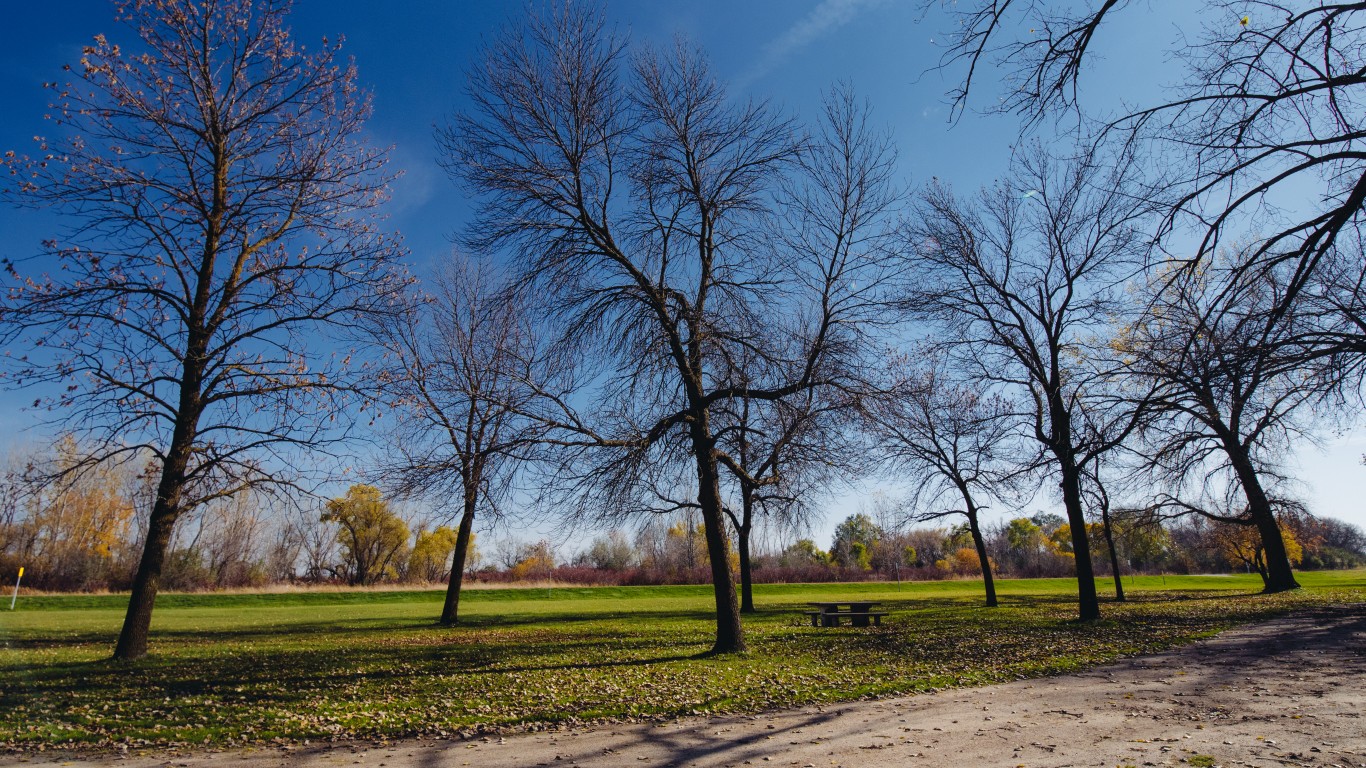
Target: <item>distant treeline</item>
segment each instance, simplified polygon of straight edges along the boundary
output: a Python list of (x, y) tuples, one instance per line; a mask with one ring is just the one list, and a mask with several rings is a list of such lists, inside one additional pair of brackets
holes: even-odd
[[(189, 591), (302, 583), (367, 585), (382, 583), (435, 583), (447, 580), (457, 534), (449, 526), (408, 519), (371, 486), (356, 485), (344, 497), (311, 505), (245, 494), (208, 503), (179, 532), (165, 563), (162, 584), (168, 589)], [(57, 463), (78, 461), (75, 443), (61, 442), (52, 455), (13, 462), (0, 487), (0, 576), (11, 580), (22, 565), (26, 588), (59, 591), (127, 589), (136, 570), (153, 491), (143, 471), (102, 467), (60, 484), (28, 484), (24, 470), (40, 459)], [(692, 516), (657, 515), (633, 531), (614, 529), (600, 534), (578, 552), (558, 552), (550, 542), (507, 539), (472, 550), (466, 562), (471, 580), (494, 583), (541, 581), (601, 585), (704, 584), (712, 579), (703, 528)], [(757, 546), (751, 562), (757, 583), (939, 579), (980, 575), (978, 559), (967, 525), (889, 530), (862, 513), (844, 519), (827, 548), (808, 538)], [(1117, 513), (1111, 524), (1121, 573), (1195, 573), (1256, 571), (1264, 567), (1256, 531), (1245, 526), (1223, 525), (1192, 515), (1168, 522), (1138, 513)], [(1010, 577), (1066, 577), (1074, 573), (1071, 532), (1061, 515), (1041, 513), (985, 526), (986, 547), (995, 572)], [(1366, 534), (1353, 525), (1299, 511), (1282, 515), (1293, 562), (1304, 570), (1366, 566)], [(1096, 572), (1109, 573), (1109, 554), (1100, 523), (1087, 529)]]

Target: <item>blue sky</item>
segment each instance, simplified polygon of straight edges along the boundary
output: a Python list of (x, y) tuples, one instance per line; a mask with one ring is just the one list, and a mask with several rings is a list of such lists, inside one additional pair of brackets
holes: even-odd
[[(951, 126), (944, 96), (957, 75), (934, 72), (946, 19), (909, 0), (697, 0), (670, 2), (614, 0), (607, 5), (609, 18), (636, 43), (669, 43), (675, 35), (686, 35), (708, 52), (717, 74), (740, 96), (766, 98), (797, 114), (812, 114), (823, 90), (838, 81), (850, 81), (892, 132), (899, 148), (902, 176), (911, 185), (937, 176), (966, 191), (991, 180), (1005, 170), (1019, 127), (1012, 118), (970, 113)], [(483, 38), (522, 17), (528, 6), (521, 0), (389, 0), (297, 0), (292, 24), (296, 40), (306, 44), (341, 34), (359, 66), (362, 81), (374, 94), (375, 114), (368, 127), (376, 144), (393, 146), (392, 164), (404, 174), (394, 185), (388, 211), (392, 225), (406, 237), (416, 272), (450, 250), (449, 237), (467, 218), (471, 205), (437, 166), (433, 127), (463, 106), (464, 72)], [(81, 46), (101, 31), (116, 42), (129, 34), (113, 21), (112, 3), (105, 0), (12, 3), (0, 28), (0, 150), (28, 150), (33, 136), (45, 131), (46, 96), (41, 83), (61, 77), (61, 64), (78, 60)], [(1176, 77), (1162, 52), (1191, 20), (1180, 16), (1183, 3), (1155, 1), (1138, 5), (1122, 27), (1105, 28), (1096, 44), (1108, 54), (1088, 76), (1085, 92), (1090, 107), (1113, 108), (1151, 96), (1160, 80)], [(1366, 509), (1358, 503), (1366, 473), (1359, 464), (1366, 442), (1357, 432), (1330, 440), (1330, 452), (1306, 451), (1301, 456), (1307, 496), (1317, 511), (1366, 525)], [(41, 240), (60, 232), (60, 223), (47, 215), (0, 207), (0, 257), (19, 258), (35, 253)], [(20, 406), (33, 398), (0, 392), (0, 427), (12, 435), (36, 420)], [(823, 543), (835, 521), (857, 505), (857, 498), (845, 498), (818, 532)], [(994, 100), (995, 73), (987, 71), (975, 103), (980, 107)]]
[[(964, 120), (950, 130), (943, 98), (947, 80), (937, 73), (926, 74), (939, 55), (930, 26), (918, 23), (917, 3), (888, 0), (856, 0), (664, 3), (641, 0), (609, 4), (609, 17), (635, 42), (668, 44), (681, 33), (706, 49), (719, 76), (732, 84), (732, 94), (768, 99), (797, 114), (812, 112), (825, 88), (846, 79), (874, 103), (879, 118), (892, 128), (899, 141), (905, 178), (910, 182), (940, 175), (968, 188), (989, 180), (1005, 166), (1013, 139), (1013, 121), (1005, 117)], [(463, 106), (464, 73), (483, 39), (522, 17), (528, 6), (520, 0), (376, 3), (371, 0), (297, 0), (292, 24), (296, 40), (306, 44), (341, 34), (359, 66), (362, 82), (373, 92), (375, 112), (369, 126), (374, 143), (393, 146), (392, 165), (404, 174), (394, 185), (389, 211), (394, 227), (403, 233), (418, 266), (449, 249), (448, 237), (468, 215), (469, 205), (437, 165), (433, 127)], [(62, 63), (74, 63), (91, 36), (102, 31), (115, 41), (126, 32), (114, 22), (110, 0), (63, 0), (59, 3), (26, 3), (12, 10), (0, 37), (0, 148), (23, 150), (44, 130), (47, 96), (40, 84), (60, 77)], [(54, 231), (54, 224), (31, 214), (0, 211), (0, 256), (21, 256)]]

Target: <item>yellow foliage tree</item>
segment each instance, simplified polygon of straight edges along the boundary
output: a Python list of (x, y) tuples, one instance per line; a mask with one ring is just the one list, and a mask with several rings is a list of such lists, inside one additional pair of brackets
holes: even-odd
[[(960, 547), (943, 559), (936, 561), (935, 565), (939, 569), (957, 576), (979, 576), (981, 572), (981, 564), (975, 547)], [(988, 564), (991, 568), (995, 569), (995, 563), (989, 559)]]
[(526, 545), (520, 549), (517, 561), (510, 570), (513, 579), (517, 580), (536, 579), (544, 579), (550, 577), (556, 565), (553, 551), (548, 541), (543, 539), (533, 544)]
[[(451, 561), (457, 540), (457, 531), (447, 526), (439, 526), (431, 531), (419, 530), (408, 561), (407, 575), (409, 579), (428, 582), (436, 582), (446, 580), (451, 566)], [(470, 534), (469, 545), (473, 553), (474, 534)]]
[(83, 455), (75, 440), (68, 435), (56, 445), (56, 476), (67, 475), (44, 492), (30, 497), (28, 518), (30, 549), (27, 556), (34, 571), (51, 579), (70, 582), (74, 586), (84, 586), (108, 577), (116, 549), (124, 542), (134, 515), (134, 509), (126, 479), (116, 466), (98, 465), (82, 471), (68, 474), (82, 460)]
[(321, 521), (338, 523), (337, 540), (342, 547), (344, 560), (342, 567), (346, 579), (353, 585), (367, 585), (397, 576), (397, 566), (405, 561), (410, 533), (406, 523), (393, 512), (376, 487), (358, 484), (350, 487), (344, 497), (330, 500)]

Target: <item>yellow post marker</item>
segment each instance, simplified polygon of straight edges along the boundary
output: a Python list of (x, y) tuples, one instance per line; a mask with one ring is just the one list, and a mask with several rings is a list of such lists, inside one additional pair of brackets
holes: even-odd
[(24, 571), (24, 567), (19, 567), (11, 602), (10, 610), (14, 610), (20, 584)]

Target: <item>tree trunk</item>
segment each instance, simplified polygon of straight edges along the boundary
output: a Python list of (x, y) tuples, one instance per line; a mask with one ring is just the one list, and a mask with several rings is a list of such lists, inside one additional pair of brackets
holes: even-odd
[(134, 660), (147, 654), (151, 618), (159, 586), (159, 581), (174, 525), (180, 513), (180, 507), (192, 440), (189, 436), (192, 431), (188, 426), (178, 425), (174, 435), (172, 449), (167, 455), (167, 461), (163, 466), (157, 494), (149, 521), (148, 531), (138, 569), (134, 578), (124, 622), (116, 646), (113, 658), (119, 660)]
[(1108, 507), (1102, 506), (1102, 514), (1103, 532), (1106, 540), (1114, 582), (1117, 602), (1125, 602), (1125, 596), (1121, 580), (1120, 564), (1114, 539)]
[(1263, 582), (1265, 592), (1269, 586), (1269, 578), (1263, 555), (1263, 549), (1255, 546), (1253, 556), (1253, 566)]
[(740, 612), (745, 613), (757, 613), (753, 600), (753, 590), (750, 551), (750, 538), (753, 516), (753, 504), (752, 489), (745, 488), (742, 502), (742, 513), (741, 524), (736, 526), (737, 536), (737, 545), (741, 585), (741, 603)]
[(986, 602), (987, 607), (998, 607), (998, 602), (994, 584), (994, 579), (984, 539), (978, 521), (976, 508), (969, 500), (967, 508), (970, 530), (979, 561), (984, 583)]
[(751, 565), (749, 547), (749, 530), (747, 526), (737, 531), (737, 544), (741, 585), (741, 599), (740, 612), (745, 613), (756, 613), (757, 611), (754, 605)]
[(1064, 506), (1067, 514), (1073, 546), (1075, 572), (1078, 586), (1078, 610), (1080, 621), (1093, 621), (1100, 618), (1099, 603), (1089, 549), (1085, 518), (1080, 489), (1080, 474), (1076, 466), (1074, 457), (1068, 451), (1063, 451), (1058, 455), (1062, 477), (1062, 491)]
[(361, 546), (359, 537), (354, 522), (344, 524), (350, 537), (352, 558), (352, 566), (348, 581), (348, 586), (364, 586), (366, 576), (370, 571), (370, 562), (368, 549)]
[(468, 552), (475, 512), (472, 500), (466, 499), (464, 512), (461, 519), (448, 582), (440, 623), (445, 626), (452, 626), (458, 623), (458, 606)]
[(738, 653), (746, 650), (735, 584), (727, 559), (728, 552), (725, 519), (720, 499), (718, 469), (705, 418), (695, 419), (692, 426), (693, 447), (697, 465), (698, 485), (698, 503), (701, 510), (713, 584), (716, 609), (716, 636), (712, 654)]
[(147, 653), (150, 622), (158, 590), (160, 577), (176, 514), (158, 498), (149, 523), (148, 535), (133, 583), (125, 618), (114, 653), (114, 659), (129, 660), (140, 658)]
[(1294, 576), (1279, 524), (1255, 469), (1240, 445), (1235, 447), (1226, 445), (1233, 466), (1248, 502), (1249, 516), (1259, 532), (1265, 555), (1265, 593), (1274, 593), (1296, 589), (1300, 587)]

